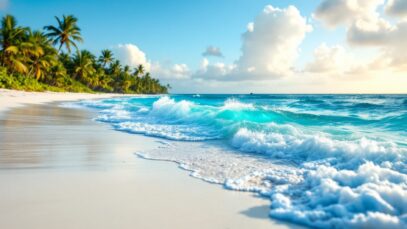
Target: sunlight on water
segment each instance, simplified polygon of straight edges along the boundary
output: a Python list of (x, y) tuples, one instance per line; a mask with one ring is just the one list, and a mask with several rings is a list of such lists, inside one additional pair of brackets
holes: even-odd
[(142, 157), (179, 162), (185, 169), (191, 170), (193, 176), (212, 182), (223, 184), (227, 188), (231, 189), (257, 192), (271, 199), (270, 216), (276, 218), (316, 227), (327, 228), (333, 227), (344, 228), (367, 226), (386, 228), (403, 228), (407, 224), (407, 96), (399, 95), (199, 95), (175, 95), (162, 97), (152, 96), (111, 99), (96, 101), (81, 101), (78, 105), (99, 109), (98, 121), (109, 123), (117, 130), (161, 138), (162, 146), (155, 150), (139, 153)]

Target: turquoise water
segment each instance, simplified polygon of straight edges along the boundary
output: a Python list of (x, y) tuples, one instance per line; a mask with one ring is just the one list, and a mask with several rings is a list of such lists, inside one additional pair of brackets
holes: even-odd
[[(188, 158), (179, 153), (171, 155), (171, 160), (179, 161), (189, 166), (190, 170), (203, 174), (213, 174), (206, 179), (222, 183), (228, 188), (240, 190), (255, 191), (271, 199), (270, 216), (276, 218), (320, 228), (344, 228), (378, 226), (382, 228), (405, 228), (407, 221), (407, 95), (170, 95), (121, 98), (96, 101), (85, 101), (80, 104), (100, 110), (98, 121), (109, 123), (117, 130), (160, 138), (168, 142), (180, 145), (197, 143), (201, 144), (216, 142), (222, 146), (217, 149), (216, 160), (210, 159), (214, 154), (197, 151), (201, 158), (207, 158), (197, 165), (192, 156)], [(221, 169), (215, 161), (219, 161), (223, 157), (235, 161), (230, 165), (221, 165), (231, 171), (240, 171), (217, 175), (216, 169)], [(257, 160), (251, 164), (250, 173), (237, 169), (247, 165), (247, 160)], [(160, 150), (160, 158), (166, 159), (165, 150)], [(273, 170), (276, 164), (288, 166)], [(244, 157), (234, 158), (232, 152)], [(222, 150), (229, 151), (222, 156)]]

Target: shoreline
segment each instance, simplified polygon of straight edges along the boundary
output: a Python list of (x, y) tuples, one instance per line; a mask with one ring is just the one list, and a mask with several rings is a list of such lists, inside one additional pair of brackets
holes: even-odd
[(30, 104), (42, 104), (47, 103), (54, 102), (75, 101), (85, 99), (98, 99), (120, 97), (141, 96), (137, 94), (119, 94), (97, 93), (93, 94), (89, 93), (60, 92), (34, 92), (5, 89), (0, 89), (0, 114), (3, 112), (12, 108), (19, 107)]
[[(86, 97), (90, 94), (83, 94), (77, 97), (60, 96), (50, 99), (50, 93), (39, 95), (40, 100), (31, 98), (29, 94), (11, 102), (5, 103), (0, 100), (0, 112), (3, 130), (0, 134), (7, 144), (3, 144), (0, 156), (0, 182), (5, 188), (0, 189), (0, 212), (6, 220), (0, 222), (0, 227), (9, 228), (53, 228), (132, 228), (136, 227), (147, 228), (169, 227), (174, 228), (238, 228), (290, 228), (299, 226), (271, 219), (268, 215), (270, 201), (255, 197), (250, 193), (230, 191), (219, 185), (215, 185), (190, 177), (189, 173), (180, 169), (173, 163), (146, 160), (136, 156), (134, 152), (157, 146), (156, 138), (129, 134), (111, 130), (109, 126), (91, 121), (94, 112), (83, 109), (61, 108), (55, 102), (103, 98), (99, 96)], [(35, 138), (29, 140), (25, 135)], [(4, 91), (0, 91), (1, 99)], [(106, 215), (111, 220), (105, 220)], [(66, 143), (67, 138), (72, 138)]]

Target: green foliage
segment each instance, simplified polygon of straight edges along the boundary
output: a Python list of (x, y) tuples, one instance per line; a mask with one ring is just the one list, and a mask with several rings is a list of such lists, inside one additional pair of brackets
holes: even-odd
[(63, 89), (38, 82), (36, 79), (24, 76), (19, 74), (13, 75), (8, 75), (6, 70), (4, 67), (0, 67), (0, 88), (8, 88), (20, 90), (31, 91), (58, 91), (56, 92), (64, 91)]
[[(29, 28), (18, 26), (15, 17), (6, 14), (1, 21), (0, 36), (0, 88), (7, 88), (32, 91), (58, 91), (91, 92), (142, 93), (152, 94), (167, 93), (170, 85), (162, 86), (159, 80), (152, 78), (141, 64), (132, 70), (127, 66), (122, 66), (119, 60), (115, 59), (112, 52), (106, 49), (101, 51), (101, 55), (97, 57), (87, 50), (78, 50), (76, 42), (83, 42), (77, 20), (73, 15), (65, 16), (61, 19), (56, 17), (58, 26), (45, 26), (46, 34), (41, 31), (33, 31)], [(71, 46), (76, 47), (76, 52), (71, 56)], [(60, 52), (63, 46), (69, 53)], [(58, 46), (57, 50), (53, 45)]]

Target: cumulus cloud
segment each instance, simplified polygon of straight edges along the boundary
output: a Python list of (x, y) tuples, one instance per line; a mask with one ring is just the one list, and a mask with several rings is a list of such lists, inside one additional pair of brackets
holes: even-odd
[(247, 30), (243, 35), (242, 54), (237, 62), (238, 70), (241, 74), (246, 74), (262, 76), (267, 78), (284, 76), (291, 73), (294, 63), (298, 55), (298, 49), (304, 38), (306, 33), (311, 31), (311, 26), (307, 24), (306, 19), (300, 15), (300, 13), (296, 7), (290, 6), (285, 9), (280, 9), (269, 5), (264, 8), (262, 13), (258, 15), (253, 24), (249, 25)]
[(158, 63), (153, 63), (151, 66), (151, 72), (153, 76), (156, 76), (161, 79), (173, 79), (177, 80), (182, 79), (188, 79), (190, 75), (190, 71), (187, 65), (185, 64), (181, 64), (163, 65), (157, 62)]
[[(142, 50), (130, 48), (125, 45), (121, 46), (128, 59), (132, 59), (149, 64), (153, 76), (157, 77), (174, 86), (174, 92), (189, 93), (216, 93), (228, 91), (232, 93), (251, 92), (267, 93), (271, 92), (278, 93), (296, 92), (307, 93), (330, 93), (334, 92), (347, 93), (390, 93), (405, 93), (407, 62), (407, 47), (404, 43), (403, 38), (407, 37), (407, 21), (392, 11), (391, 7), (403, 8), (398, 5), (405, 1), (391, 0), (322, 0), (314, 16), (329, 27), (343, 26), (346, 30), (347, 43), (338, 45), (321, 44), (315, 49), (312, 59), (305, 63), (303, 69), (298, 65), (297, 58), (300, 53), (300, 47), (305, 37), (312, 29), (306, 18), (302, 16), (296, 7), (278, 8), (271, 6), (266, 6), (252, 22), (248, 23), (246, 30), (242, 36), (241, 55), (234, 60), (226, 60), (217, 61), (207, 58), (214, 55), (204, 55), (199, 68), (192, 70), (185, 64), (150, 62)], [(383, 16), (384, 13), (395, 16), (391, 20)], [(207, 53), (218, 53), (211, 48)], [(145, 55), (136, 55), (135, 49)], [(272, 83), (264, 82), (273, 79)], [(390, 74), (393, 80), (388, 80)], [(220, 81), (229, 81), (221, 84)], [(140, 58), (130, 58), (136, 56)]]
[(309, 72), (316, 73), (327, 73), (342, 72), (347, 70), (351, 64), (351, 61), (349, 56), (345, 50), (345, 48), (339, 45), (333, 46), (329, 46), (324, 43), (315, 49), (314, 54), (314, 59), (306, 65), (305, 70)]
[(223, 57), (223, 55), (219, 47), (209, 46), (208, 46), (204, 52), (201, 54), (205, 57), (213, 56), (216, 57)]
[(407, 17), (407, 1), (405, 0), (388, 0), (388, 1), (385, 8), (386, 13), (393, 16), (402, 17)]
[(327, 44), (323, 43), (314, 50), (313, 57), (305, 66), (303, 71), (308, 79), (313, 78), (310, 76), (317, 76), (332, 80), (334, 78), (338, 80), (354, 81), (363, 80), (370, 78), (372, 78), (380, 72), (382, 67), (389, 65), (384, 60), (380, 60), (382, 63), (363, 58), (357, 58), (351, 52), (341, 45), (328, 46)]
[(208, 64), (197, 73), (195, 77), (208, 78), (214, 79), (243, 80), (273, 79), (289, 75), (293, 72), (294, 65), (299, 53), (299, 47), (303, 40), (307, 32), (311, 32), (312, 28), (307, 22), (306, 18), (302, 17), (300, 13), (296, 7), (290, 6), (284, 9), (276, 8), (268, 4), (263, 10), (255, 19), (254, 21), (248, 24), (247, 30), (242, 36), (241, 56), (233, 65), (229, 65), (222, 63)]
[(315, 15), (316, 18), (321, 20), (327, 25), (332, 27), (341, 24), (354, 22), (356, 20), (361, 20), (370, 18), (375, 17), (377, 13), (375, 11), (378, 6), (383, 4), (385, 0), (323, 0), (317, 8)]
[(113, 48), (113, 52), (116, 58), (121, 61), (124, 65), (127, 65), (131, 67), (136, 67), (140, 64), (144, 66), (147, 71), (150, 71), (151, 64), (150, 63), (147, 59), (146, 54), (137, 47), (136, 45), (132, 44), (119, 44)]
[(190, 74), (190, 70), (186, 64), (171, 64), (165, 63), (163, 64), (159, 62), (153, 62), (147, 59), (147, 55), (136, 45), (132, 44), (119, 44), (112, 48), (115, 57), (120, 60), (123, 65), (127, 65), (131, 67), (136, 67), (141, 64), (145, 67), (146, 71), (149, 71), (155, 77), (162, 79), (185, 79), (189, 78)]
[[(336, 26), (341, 24), (345, 24), (347, 28), (347, 39), (348, 43), (355, 46), (371, 47), (380, 49), (380, 54), (373, 63), (380, 63), (381, 67), (393, 68), (398, 70), (403, 69), (407, 69), (407, 47), (403, 38), (407, 36), (407, 21), (403, 20), (397, 21), (394, 24), (387, 20), (380, 14), (379, 9), (384, 5), (387, 13), (398, 15), (403, 15), (405, 10), (406, 1), (390, 0), (386, 4), (384, 0), (324, 0), (319, 6), (316, 12), (315, 16), (329, 26)], [(387, 66), (382, 65), (387, 62)], [(396, 14), (395, 7), (398, 10)]]
[(235, 79), (234, 77), (229, 74), (237, 67), (235, 65), (231, 65), (220, 62), (210, 63), (208, 59), (204, 58), (201, 63), (200, 69), (194, 73), (193, 77), (196, 78), (204, 79), (221, 80), (231, 80)]

